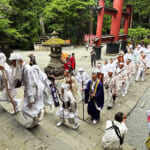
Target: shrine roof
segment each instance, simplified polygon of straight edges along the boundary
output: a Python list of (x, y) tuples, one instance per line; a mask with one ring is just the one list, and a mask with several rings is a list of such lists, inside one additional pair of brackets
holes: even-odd
[(114, 8), (109, 7), (105, 6), (105, 11), (109, 11), (116, 12), (118, 11)]

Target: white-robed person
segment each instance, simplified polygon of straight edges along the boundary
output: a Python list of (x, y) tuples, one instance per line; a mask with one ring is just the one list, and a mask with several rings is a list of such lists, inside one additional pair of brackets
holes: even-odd
[(130, 58), (132, 60), (134, 60), (134, 57), (129, 48), (127, 52), (124, 56), (124, 62), (125, 62)]
[(145, 79), (145, 74), (147, 70), (146, 63), (146, 56), (142, 50), (140, 53), (140, 56), (137, 62), (138, 72), (137, 70), (137, 75), (135, 81), (138, 82), (141, 75), (142, 78), (141, 81), (144, 81)]
[(88, 82), (89, 82), (90, 78), (87, 72), (85, 71), (84, 70), (81, 66), (78, 70), (78, 73), (76, 77), (79, 87), (79, 101), (84, 100), (84, 96), (85, 98), (84, 94), (83, 89), (85, 89)]
[(137, 61), (140, 55), (141, 49), (140, 51), (141, 46), (139, 45), (138, 44), (134, 51), (133, 56), (134, 54), (134, 60), (137, 65)]
[(135, 73), (135, 66), (132, 62), (132, 59), (128, 58), (126, 61), (125, 65), (125, 69), (127, 74), (127, 78), (125, 92), (127, 94), (128, 89), (132, 80)]
[(16, 53), (11, 53), (9, 60), (11, 61), (12, 66), (13, 70), (13, 74), (12, 75), (16, 83), (20, 83), (20, 86), (24, 86), (24, 98), (22, 110), (23, 115), (25, 119), (28, 119), (33, 121), (26, 126), (28, 128), (32, 128), (38, 125), (43, 118), (44, 114), (43, 96), (44, 86), (40, 79), (39, 80), (38, 76), (31, 66), (30, 66), (23, 61), (23, 57), (20, 54)]
[(108, 71), (108, 66), (107, 59), (105, 59), (103, 64), (101, 70), (104, 75), (104, 81), (106, 76), (107, 78), (108, 73), (107, 75)]
[(58, 127), (65, 123), (65, 119), (67, 119), (71, 125), (72, 124), (73, 124), (72, 128), (75, 129), (77, 129), (79, 126), (79, 122), (77, 108), (77, 103), (70, 89), (70, 84), (64, 84), (66, 83), (62, 84), (60, 88), (61, 88), (60, 99), (62, 103), (62, 105), (58, 111), (56, 113), (57, 116), (59, 116), (59, 122), (55, 125)]
[(125, 96), (126, 94), (125, 87), (127, 79), (127, 74), (125, 69), (124, 64), (123, 62), (120, 62), (118, 67), (116, 71), (116, 75), (117, 85), (117, 93), (118, 95), (118, 91), (121, 91), (122, 96)]
[(125, 123), (126, 119), (127, 116), (121, 112), (119, 112), (115, 114), (114, 121), (109, 120), (106, 122), (105, 133), (102, 139), (102, 146), (104, 149), (105, 150), (121, 150), (122, 146), (124, 142), (124, 138), (127, 133), (128, 129)]
[(150, 68), (150, 47), (147, 46), (147, 49), (145, 50), (146, 58), (146, 65), (149, 70)]
[(97, 63), (96, 67), (94, 71), (94, 72), (101, 73), (102, 72), (102, 68), (101, 63)]
[(49, 107), (51, 112), (53, 112), (54, 108), (52, 98), (52, 94), (50, 86), (52, 84), (45, 73), (37, 66), (39, 65), (34, 65), (32, 66), (33, 70), (34, 72), (35, 70), (35, 75), (39, 75), (35, 78), (39, 78), (43, 84), (44, 85), (43, 98), (44, 106), (48, 106)]
[[(12, 69), (6, 62), (6, 57), (4, 53), (0, 53), (0, 70), (3, 70), (1, 71), (0, 72), (0, 91), (2, 92), (2, 96), (0, 97), (0, 101), (5, 102), (10, 102), (11, 104), (11, 101), (8, 95), (9, 93), (14, 102), (15, 106), (15, 110), (16, 112), (17, 113), (21, 111), (20, 105), (21, 101), (20, 99), (16, 99), (15, 97), (17, 94), (17, 92), (13, 83), (12, 70)], [(5, 73), (8, 86), (8, 91), (7, 91), (5, 83), (5, 80), (3, 76), (2, 71), (4, 71), (4, 73)], [(16, 113), (13, 111), (13, 112), (10, 113), (12, 114)]]
[(108, 103), (107, 108), (108, 110), (112, 109), (112, 108), (114, 104), (115, 98), (116, 100), (117, 90), (117, 84), (115, 75), (113, 74), (113, 70), (114, 71), (112, 67), (109, 67), (108, 70), (108, 75), (105, 80), (104, 83), (105, 88), (107, 91), (107, 95)]
[(117, 72), (116, 71), (116, 66), (113, 62), (113, 59), (111, 57), (110, 60), (108, 64), (107, 65), (108, 68), (113, 68), (113, 73)]

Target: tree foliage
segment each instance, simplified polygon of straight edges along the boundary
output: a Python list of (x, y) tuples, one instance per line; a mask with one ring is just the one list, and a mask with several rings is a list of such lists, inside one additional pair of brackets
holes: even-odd
[[(143, 40), (148, 38), (150, 35), (150, 30), (145, 28), (139, 27), (135, 28), (130, 28), (128, 31), (128, 39), (136, 43), (138, 43)], [(121, 33), (123, 33), (123, 29), (121, 29)], [(145, 41), (147, 41), (146, 39)]]
[(13, 12), (13, 10), (10, 4), (9, 0), (5, 1), (7, 0), (0, 0), (0, 37), (1, 39), (7, 36), (11, 38), (18, 38), (20, 36), (19, 31), (18, 33), (16, 29), (12, 27), (12, 20), (11, 22), (10, 17)]
[(87, 25), (89, 21), (90, 10), (89, 8), (95, 4), (94, 0), (51, 0), (45, 8), (44, 12), (43, 13), (44, 18), (47, 28), (48, 32), (52, 32), (54, 30), (61, 32), (61, 36), (64, 38), (71, 38), (73, 41), (73, 43), (79, 42), (83, 37), (84, 33), (88, 32), (87, 31)]
[[(33, 43), (39, 41), (39, 38), (41, 30), (39, 20), (39, 16), (43, 16), (46, 32), (49, 35), (54, 30), (58, 31), (63, 39), (71, 39), (72, 44), (78, 44), (83, 43), (84, 34), (88, 34), (89, 32), (90, 9), (98, 5), (98, 0), (0, 0), (0, 37), (1, 39), (7, 36), (12, 39), (16, 39), (16, 48), (29, 49), (33, 48)], [(130, 4), (134, 6), (133, 21), (133, 28), (138, 28), (136, 31), (145, 34), (146, 28), (150, 28), (150, 0), (124, 0), (124, 9), (125, 9), (126, 4)], [(108, 34), (110, 29), (111, 23), (111, 17), (106, 15), (104, 17), (103, 34)], [(93, 18), (94, 29), (93, 33), (95, 34), (97, 25), (97, 13), (96, 9), (92, 9), (94, 13)], [(112, 7), (113, 0), (105, 0), (106, 6)], [(138, 26), (141, 26), (142, 30), (140, 32)]]

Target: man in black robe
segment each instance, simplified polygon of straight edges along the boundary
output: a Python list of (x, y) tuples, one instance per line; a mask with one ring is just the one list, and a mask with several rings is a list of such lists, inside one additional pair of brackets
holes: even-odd
[(97, 123), (97, 122), (100, 118), (100, 109), (101, 111), (104, 105), (104, 95), (103, 86), (101, 82), (102, 81), (99, 81), (97, 77), (97, 73), (95, 72), (93, 72), (92, 75), (92, 80), (89, 81), (85, 90), (85, 103), (88, 103), (88, 113), (91, 117), (94, 125), (95, 124)]

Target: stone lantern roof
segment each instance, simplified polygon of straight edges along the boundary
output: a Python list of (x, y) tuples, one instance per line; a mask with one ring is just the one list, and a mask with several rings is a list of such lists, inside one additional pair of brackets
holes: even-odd
[(43, 46), (54, 47), (64, 47), (69, 46), (69, 43), (62, 39), (58, 37), (58, 33), (55, 31), (54, 30), (51, 34), (51, 38), (42, 44)]

